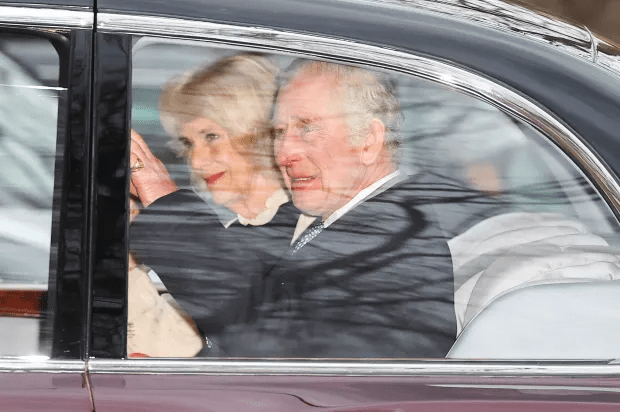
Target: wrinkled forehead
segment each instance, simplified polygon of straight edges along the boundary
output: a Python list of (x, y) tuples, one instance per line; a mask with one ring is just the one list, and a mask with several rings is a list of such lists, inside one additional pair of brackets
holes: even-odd
[(303, 71), (296, 75), (280, 89), (276, 102), (274, 113), (274, 120), (279, 123), (288, 119), (295, 120), (321, 118), (344, 115), (342, 99), (339, 89), (339, 81), (333, 74), (316, 74)]

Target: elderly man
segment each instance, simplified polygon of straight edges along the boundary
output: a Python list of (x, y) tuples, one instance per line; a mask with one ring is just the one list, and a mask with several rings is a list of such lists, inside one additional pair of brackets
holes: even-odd
[(274, 115), (276, 160), (294, 203), (304, 214), (299, 220), (290, 250), (263, 279), (261, 301), (253, 322), (238, 328), (235, 340), (224, 343), (233, 353), (262, 356), (321, 357), (444, 357), (455, 339), (456, 327), (453, 299), (453, 279), (451, 259), (446, 241), (438, 227), (434, 213), (435, 185), (425, 176), (408, 177), (398, 171), (396, 163), (397, 142), (395, 137), (400, 117), (400, 110), (393, 83), (382, 75), (358, 68), (313, 61), (298, 61), (292, 65), (278, 95)]

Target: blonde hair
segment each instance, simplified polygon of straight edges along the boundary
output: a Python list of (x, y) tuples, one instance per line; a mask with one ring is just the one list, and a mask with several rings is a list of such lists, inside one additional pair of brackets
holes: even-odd
[(209, 66), (199, 68), (165, 85), (159, 99), (160, 120), (165, 130), (173, 139), (173, 145), (181, 155), (187, 156), (185, 149), (179, 140), (184, 125), (200, 117), (211, 119), (228, 131), (233, 144), (240, 152), (257, 154), (255, 161), (260, 158), (259, 164), (264, 167), (268, 164), (273, 165), (270, 132), (270, 116), (277, 87), (276, 80), (278, 67), (263, 55), (255, 53), (244, 53), (224, 58)]

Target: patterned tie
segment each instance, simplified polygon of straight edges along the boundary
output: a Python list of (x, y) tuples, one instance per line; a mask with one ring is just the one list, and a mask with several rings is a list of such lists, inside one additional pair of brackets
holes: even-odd
[(292, 255), (294, 254), (314, 238), (321, 232), (323, 231), (324, 227), (322, 220), (320, 218), (311, 225), (297, 241), (289, 253)]

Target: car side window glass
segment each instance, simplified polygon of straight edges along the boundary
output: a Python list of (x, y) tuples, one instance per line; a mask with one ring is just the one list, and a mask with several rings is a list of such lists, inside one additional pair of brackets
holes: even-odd
[(59, 100), (67, 90), (59, 86), (59, 55), (48, 40), (36, 36), (11, 34), (0, 31), (0, 262), (0, 356), (49, 355), (49, 345), (41, 340), (42, 326), (49, 315), (46, 307), (48, 284), (53, 247), (52, 234), (52, 223), (56, 160)]
[[(579, 282), (589, 287), (617, 279), (620, 261), (616, 258), (618, 223), (604, 200), (578, 167), (541, 132), (490, 104), (441, 84), (411, 76), (277, 54), (267, 54), (197, 42), (143, 37), (135, 43), (133, 52), (131, 149), (128, 356), (135, 357), (404, 358), (503, 357), (460, 338), (481, 312), (492, 313), (496, 299), (539, 285), (558, 287)], [(483, 349), (472, 357), (468, 346)], [(585, 358), (602, 356), (595, 349)], [(547, 357), (533, 350), (530, 357)]]

